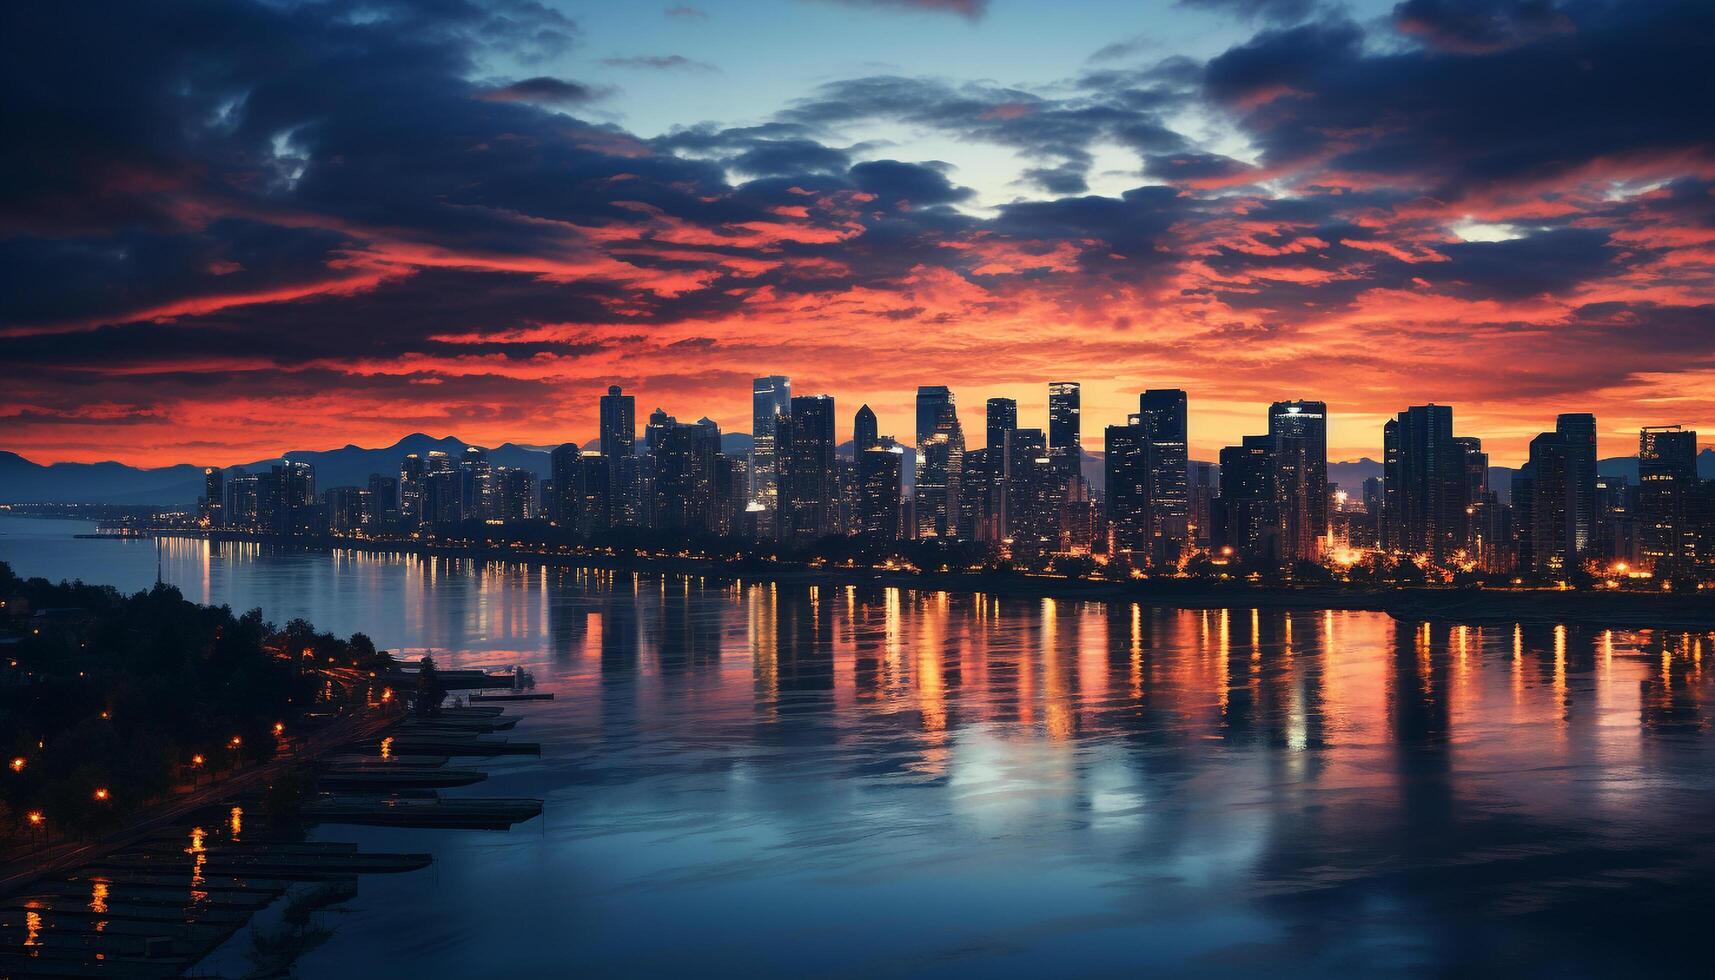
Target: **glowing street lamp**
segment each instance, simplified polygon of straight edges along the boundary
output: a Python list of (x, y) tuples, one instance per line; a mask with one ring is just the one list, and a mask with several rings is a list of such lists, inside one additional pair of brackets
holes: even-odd
[(10, 769), (15, 773), (23, 771), (27, 764), (26, 757), (19, 756), (11, 759), (9, 763)]
[(109, 790), (104, 787), (96, 789), (93, 794), (94, 798), (97, 802), (105, 802), (109, 800), (110, 796)]

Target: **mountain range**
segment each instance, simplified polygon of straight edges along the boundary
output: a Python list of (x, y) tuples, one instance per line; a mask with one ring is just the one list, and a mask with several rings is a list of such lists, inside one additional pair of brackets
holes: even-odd
[[(144, 469), (114, 462), (38, 464), (12, 452), (0, 451), (0, 503), (49, 502), (184, 506), (194, 504), (203, 491), (202, 467), (190, 463)], [(282, 458), (309, 463), (315, 468), (317, 488), (365, 484), (371, 473), (397, 474), (404, 456), (436, 450), (457, 456), (472, 444), (451, 436), (438, 438), (416, 432), (387, 447), (373, 449), (350, 445), (337, 449), (295, 451), (242, 466), (249, 471), (265, 470)], [(541, 477), (549, 476), (550, 447), (507, 443), (487, 449), (492, 465), (527, 469)], [(1329, 480), (1357, 495), (1365, 478), (1381, 476), (1382, 464), (1367, 457), (1354, 461), (1329, 463)], [(1636, 482), (1637, 457), (1611, 457), (1601, 460), (1598, 468), (1603, 475), (1623, 475)], [(748, 453), (752, 446), (751, 435), (731, 432), (722, 436), (723, 451), (732, 454)], [(1086, 452), (1083, 473), (1100, 492), (1102, 486), (1102, 453)], [(1491, 484), (1506, 498), (1514, 468), (1491, 467)], [(1698, 472), (1704, 479), (1715, 479), (1715, 450), (1705, 449), (1698, 455)], [(852, 455), (849, 441), (838, 448), (843, 458)], [(913, 469), (911, 451), (907, 449), (906, 474)], [(591, 450), (598, 444), (593, 439), (583, 447)], [(229, 474), (239, 467), (225, 467)]]

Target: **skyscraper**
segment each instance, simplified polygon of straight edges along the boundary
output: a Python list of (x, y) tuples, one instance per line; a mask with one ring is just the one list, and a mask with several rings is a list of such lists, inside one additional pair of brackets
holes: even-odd
[(399, 504), (398, 483), (396, 478), (380, 474), (371, 474), (368, 480), (368, 498), (364, 513), (364, 524), (373, 527), (381, 527), (396, 524), (399, 517)]
[(1004, 453), (1005, 434), (1018, 428), (1018, 411), (1016, 399), (997, 397), (987, 399), (985, 407), (985, 447), (993, 452), (997, 458)]
[(1583, 447), (1558, 432), (1544, 432), (1530, 442), (1528, 466), (1531, 474), (1531, 500), (1529, 513), (1531, 521), (1530, 553), (1519, 556), (1535, 574), (1546, 577), (1563, 577), (1576, 568), (1578, 557), (1576, 538), (1576, 499), (1577, 483), (1582, 463), (1577, 457)]
[(916, 485), (916, 516), (918, 537), (957, 537), (960, 511), (959, 497), (965, 450), (963, 432), (951, 400), (941, 404), (941, 414), (931, 435), (919, 444), (920, 475)]
[(898, 446), (884, 446), (878, 443), (857, 452), (856, 464), (858, 529), (864, 535), (884, 540), (893, 540), (899, 538), (901, 526), (901, 489), (903, 453)]
[(1068, 479), (1078, 475), (1081, 463), (1081, 389), (1078, 382), (1050, 382), (1048, 406), (1049, 416), (1048, 436), (1050, 449), (1064, 477)]
[(1040, 429), (1020, 429), (1011, 431), (1007, 437), (1004, 460), (1006, 488), (1005, 530), (1013, 557), (1027, 560), (1040, 557), (1058, 544), (1059, 528), (1058, 514), (1063, 485), (1054, 474), (1045, 433)]
[(1274, 490), (1277, 495), (1276, 512), (1281, 524), (1280, 546), (1282, 562), (1314, 561), (1318, 554), (1329, 527), (1326, 446), (1326, 404), (1319, 401), (1285, 401), (1273, 403), (1269, 411), (1269, 433), (1272, 443), (1272, 460), (1275, 467)]
[(1440, 564), (1464, 546), (1467, 499), (1465, 468), (1466, 449), (1452, 436), (1453, 414), (1451, 407), (1432, 404), (1412, 407), (1384, 425), (1384, 548), (1425, 556)]
[(835, 401), (831, 396), (792, 396), (789, 416), (783, 417), (777, 427), (782, 539), (795, 544), (805, 544), (834, 532), (836, 481)]
[(224, 473), (219, 467), (206, 467), (204, 471), (204, 493), (199, 502), (203, 522), (209, 527), (222, 527), (226, 524), (224, 512), (225, 498)]
[(941, 420), (944, 408), (954, 406), (954, 396), (947, 386), (919, 386), (916, 393), (914, 439), (918, 452), (918, 466), (920, 471), (923, 465), (922, 448), (934, 434)]
[(1640, 434), (1638, 511), (1640, 546), (1644, 560), (1649, 563), (1658, 577), (1666, 577), (1684, 572), (1696, 559), (1697, 534), (1692, 522), (1692, 498), (1697, 485), (1696, 458), (1696, 432), (1675, 426), (1644, 427)]
[(1568, 449), (1569, 475), (1568, 502), (1572, 552), (1576, 561), (1590, 556), (1595, 543), (1596, 526), (1598, 522), (1596, 490), (1598, 447), (1597, 423), (1594, 415), (1586, 413), (1564, 413), (1557, 416), (1556, 433)]
[[(635, 400), (633, 396), (623, 394), (619, 385), (609, 387), (599, 402), (600, 410), (599, 450), (609, 470), (602, 496), (607, 503), (608, 513), (597, 522), (604, 526), (638, 524), (641, 510), (638, 499), (641, 489), (636, 482), (641, 471), (635, 464), (636, 445)], [(574, 492), (569, 487), (566, 491), (555, 490), (563, 500), (565, 493)], [(587, 526), (589, 522), (587, 514), (582, 522)]]
[(1179, 546), (1186, 538), (1189, 517), (1187, 393), (1180, 389), (1151, 389), (1140, 395), (1138, 420), (1150, 445), (1150, 505), (1153, 560), (1170, 561), (1176, 558)]
[(1283, 522), (1279, 514), (1282, 495), (1277, 485), (1283, 469), (1276, 463), (1274, 438), (1267, 435), (1243, 436), (1240, 446), (1224, 447), (1220, 453), (1220, 495), (1215, 502), (1211, 540), (1215, 548), (1243, 559), (1253, 567), (1280, 568), (1287, 562), (1281, 546)]
[(879, 445), (879, 433), (877, 416), (866, 403), (859, 409), (854, 418), (853, 452), (854, 456)]
[(773, 522), (778, 516), (778, 485), (779, 467), (777, 459), (776, 420), (791, 413), (791, 380), (784, 376), (769, 376), (753, 379), (753, 404), (752, 497), (765, 507), (764, 524)]
[(573, 533), (578, 532), (581, 509), (578, 487), (581, 450), (575, 443), (565, 443), (550, 452), (550, 472), (551, 490), (547, 504), (547, 516), (554, 524)]
[(1105, 511), (1109, 528), (1109, 553), (1139, 565), (1147, 564), (1151, 547), (1149, 494), (1151, 474), (1149, 463), (1149, 443), (1142, 425), (1107, 425), (1104, 436)]

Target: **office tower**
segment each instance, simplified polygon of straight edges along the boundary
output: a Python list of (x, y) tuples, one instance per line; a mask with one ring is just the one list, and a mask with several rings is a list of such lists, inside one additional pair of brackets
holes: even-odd
[(1281, 524), (1280, 546), (1282, 563), (1316, 560), (1329, 528), (1326, 446), (1327, 414), (1325, 403), (1318, 401), (1282, 401), (1270, 405), (1268, 423), (1275, 468), (1274, 489), (1277, 494), (1276, 511)]
[(327, 530), (336, 534), (349, 534), (360, 529), (364, 522), (363, 491), (355, 486), (342, 486), (327, 489), (323, 494), (323, 501), (326, 508)]
[(581, 513), (579, 486), (582, 450), (575, 443), (565, 443), (550, 451), (550, 488), (546, 505), (548, 519), (557, 526), (573, 533), (578, 532)]
[(494, 470), (492, 476), (494, 489), (492, 517), (508, 522), (534, 519), (537, 515), (537, 480), (534, 474), (524, 468), (500, 467)]
[(599, 453), (610, 462), (635, 453), (635, 400), (633, 396), (624, 395), (620, 386), (615, 385), (609, 387), (599, 401)]
[(903, 453), (899, 446), (884, 446), (877, 443), (857, 453), (856, 463), (857, 523), (860, 534), (884, 540), (895, 540), (900, 536)]
[(968, 448), (964, 451), (961, 464), (955, 535), (959, 540), (978, 541), (989, 541), (994, 539), (989, 523), (993, 513), (992, 494), (994, 486), (993, 476), (998, 470), (996, 462), (1002, 454), (986, 448), (973, 450)]
[(368, 480), (368, 498), (364, 514), (364, 523), (371, 527), (385, 527), (395, 525), (399, 518), (399, 492), (397, 479), (381, 474), (371, 474)]
[(941, 404), (941, 414), (931, 435), (925, 440), (920, 440), (918, 449), (921, 471), (916, 486), (916, 513), (918, 537), (957, 537), (960, 508), (959, 500), (964, 454), (964, 437), (951, 400)]
[(444, 525), (455, 524), (464, 519), (465, 482), (459, 468), (449, 468), (429, 469), (424, 478), (421, 511), (421, 523), (427, 525)]
[(1008, 433), (1005, 448), (1006, 512), (1006, 533), (1011, 555), (1015, 558), (1028, 560), (1039, 557), (1052, 550), (1058, 544), (1058, 507), (1063, 485), (1054, 472), (1045, 433), (1040, 429), (1021, 429)]
[(720, 438), (718, 426), (705, 418), (694, 424), (680, 423), (664, 417), (659, 420), (651, 416), (651, 454), (655, 462), (654, 485), (655, 515), (654, 527), (687, 533), (713, 533), (716, 523), (716, 472)]
[(1152, 560), (1166, 562), (1176, 560), (1180, 544), (1186, 539), (1189, 514), (1187, 478), (1188, 461), (1187, 394), (1181, 389), (1158, 389), (1144, 391), (1140, 397), (1138, 418), (1150, 447), (1151, 472), (1149, 497), (1151, 510)]
[(466, 448), (458, 463), (459, 481), (459, 515), (461, 520), (484, 519), (494, 514), (494, 490), (491, 467), (486, 450), (479, 447), (471, 446)]
[(729, 456), (723, 452), (717, 452), (715, 458), (715, 505), (714, 532), (725, 537), (744, 534), (744, 515), (750, 500), (750, 468), (747, 456)]
[(1431, 405), (1411, 407), (1384, 426), (1384, 547), (1442, 563), (1462, 548), (1467, 505), (1464, 468), (1466, 451), (1452, 436), (1453, 413), (1450, 406)]
[(831, 396), (792, 396), (789, 415), (781, 419), (776, 431), (782, 540), (799, 546), (833, 533), (836, 484), (835, 402)]
[(770, 523), (778, 519), (778, 468), (776, 438), (776, 419), (790, 415), (791, 380), (784, 376), (769, 376), (753, 380), (753, 436), (751, 494), (767, 510), (763, 520)]
[(1459, 452), (1462, 477), (1462, 493), (1465, 506), (1458, 547), (1464, 551), (1467, 559), (1487, 571), (1498, 571), (1510, 567), (1510, 562), (1501, 559), (1507, 537), (1496, 537), (1499, 503), (1488, 482), (1489, 456), (1481, 449), (1481, 440), (1474, 437), (1457, 437), (1452, 441)]
[(675, 418), (669, 415), (662, 408), (657, 407), (650, 415), (645, 425), (644, 438), (645, 454), (656, 455), (667, 431), (677, 423)]
[(987, 399), (985, 407), (985, 446), (997, 459), (1004, 454), (1005, 434), (1018, 428), (1018, 411), (1016, 399), (996, 397)]
[(623, 394), (620, 386), (610, 386), (599, 402), (600, 423), (599, 436), (600, 453), (611, 471), (606, 481), (603, 496), (608, 502), (608, 512), (599, 522), (603, 527), (613, 525), (630, 526), (638, 523), (639, 507), (637, 497), (641, 490), (635, 483), (639, 468), (624, 462), (636, 456), (635, 398)]
[(1049, 387), (1049, 416), (1048, 435), (1051, 454), (1063, 478), (1069, 481), (1078, 475), (1081, 467), (1081, 388), (1077, 382), (1050, 382)]
[(225, 492), (223, 471), (217, 467), (206, 467), (204, 471), (204, 493), (199, 501), (200, 517), (206, 526), (218, 528), (224, 526)]
[(1215, 470), (1215, 465), (1205, 462), (1190, 462), (1188, 540), (1197, 547), (1205, 548), (1209, 545), (1213, 502), (1218, 493)]
[(399, 478), (400, 512), (402, 520), (409, 525), (421, 524), (423, 484), (427, 471), (427, 461), (417, 453), (412, 453), (405, 456), (401, 463)]
[[(570, 467), (575, 483), (571, 496), (570, 506), (575, 515), (572, 525), (577, 533), (585, 537), (600, 535), (609, 530), (618, 511), (613, 501), (613, 479), (623, 478), (625, 468), (616, 468), (602, 453), (583, 451), (574, 457)], [(637, 458), (633, 455), (625, 458), (635, 464)], [(633, 464), (629, 471), (634, 478), (636, 471)]]
[(1528, 465), (1531, 483), (1530, 516), (1531, 520), (1530, 553), (1520, 555), (1521, 563), (1538, 576), (1563, 579), (1577, 567), (1575, 492), (1581, 463), (1574, 458), (1582, 449), (1557, 432), (1544, 432), (1534, 438), (1530, 445)]
[(1135, 425), (1107, 425), (1104, 434), (1105, 509), (1109, 533), (1109, 554), (1137, 565), (1147, 565), (1151, 546), (1149, 494), (1151, 477), (1149, 443), (1143, 426)]
[(879, 433), (877, 417), (866, 403), (856, 413), (854, 420), (853, 452), (854, 456), (879, 445)]
[(1277, 483), (1283, 469), (1276, 463), (1274, 440), (1270, 435), (1243, 436), (1240, 446), (1224, 447), (1220, 453), (1220, 495), (1216, 502), (1212, 540), (1217, 553), (1225, 557), (1239, 557), (1252, 567), (1280, 568), (1284, 558), (1281, 539), (1283, 524), (1279, 511), (1281, 496)]
[(1572, 557), (1580, 561), (1591, 555), (1598, 519), (1596, 497), (1597, 463), (1598, 458), (1597, 425), (1594, 415), (1586, 413), (1563, 413), (1557, 416), (1556, 433), (1567, 447), (1568, 460), (1572, 468), (1568, 477), (1569, 510), (1568, 521), (1571, 528)]
[(260, 529), (259, 513), (259, 476), (248, 473), (242, 468), (234, 468), (227, 482), (225, 514), (228, 526), (252, 530)]
[(915, 409), (915, 444), (919, 451), (918, 465), (921, 470), (923, 463), (921, 456), (922, 448), (935, 433), (945, 410), (954, 407), (954, 396), (946, 386), (921, 386), (917, 389)]
[(1658, 578), (1683, 574), (1696, 560), (1697, 530), (1692, 520), (1694, 514), (1693, 497), (1697, 488), (1696, 455), (1696, 432), (1675, 426), (1644, 427), (1640, 433), (1638, 502), (1639, 542), (1643, 558)]
[(278, 534), (308, 534), (319, 530), (322, 522), (318, 520), (313, 468), (310, 464), (287, 460), (272, 466), (268, 477), (258, 482), (259, 507), (266, 529)]
[(1059, 549), (1062, 553), (1079, 554), (1089, 554), (1094, 550), (1098, 521), (1097, 510), (1090, 483), (1080, 474), (1075, 474), (1064, 482), (1065, 487), (1059, 507)]

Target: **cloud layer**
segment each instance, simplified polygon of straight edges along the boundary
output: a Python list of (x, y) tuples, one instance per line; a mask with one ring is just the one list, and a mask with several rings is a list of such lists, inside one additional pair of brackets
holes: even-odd
[[(1560, 410), (1598, 411), (1607, 443), (1646, 422), (1715, 422), (1715, 72), (1715, 9), (1704, 3), (1403, 2), (1387, 24), (1361, 25), (1306, 4), (1228, 3), (1256, 33), (1205, 63), (1126, 46), (1054, 87), (881, 74), (828, 81), (757, 125), (694, 124), (648, 139), (586, 114), (604, 87), (554, 74), (493, 77), (494, 52), (525, 65), (576, 43), (577, 25), (535, 2), (329, 3), (297, 7), (223, 2), (114, 5), (75, 20), (52, 5), (12, 4), (0, 16), (0, 124), (15, 137), (0, 143), (0, 349), (4, 446), (39, 459), (228, 462), (292, 448), (446, 431), (477, 442), (585, 440), (593, 429), (595, 397), (610, 382), (636, 388), (645, 403), (747, 429), (749, 377), (787, 372), (803, 390), (832, 390), (850, 410), (867, 400), (901, 433), (916, 384), (951, 383), (973, 408), (995, 393), (1040, 403), (1048, 379), (1083, 379), (1091, 442), (1143, 386), (1190, 388), (1202, 452), (1260, 426), (1259, 405), (1283, 396), (1324, 397), (1338, 413), (1336, 455), (1377, 454), (1380, 418), (1412, 402), (1449, 401), (1504, 462)], [(901, 158), (862, 136), (892, 126), (1027, 162), (1014, 199), (984, 208), (947, 162)], [(1132, 161), (1124, 193), (1092, 194), (1116, 157)], [(965, 15), (981, 30), (983, 3), (897, 3)], [(619, 58), (632, 68), (696, 68), (688, 58)]]

